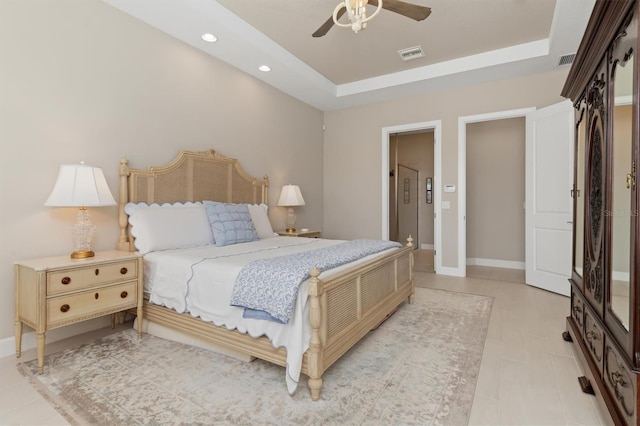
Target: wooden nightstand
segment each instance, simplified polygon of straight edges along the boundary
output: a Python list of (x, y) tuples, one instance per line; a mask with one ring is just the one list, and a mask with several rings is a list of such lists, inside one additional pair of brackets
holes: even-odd
[[(23, 322), (36, 330), (37, 344), (38, 373), (42, 373), (45, 348), (45, 334), (48, 330), (137, 307), (138, 327), (139, 335), (142, 329), (143, 285), (143, 270), (142, 255), (121, 251), (96, 252), (95, 257), (80, 259), (72, 259), (68, 256), (63, 256), (15, 261), (15, 328), (16, 356), (20, 358)], [(112, 315), (112, 326), (115, 326), (115, 315)]]
[(311, 238), (321, 238), (321, 231), (317, 230), (309, 230), (305, 231), (297, 230), (294, 232), (285, 232), (287, 231), (276, 232), (281, 236), (300, 237)]

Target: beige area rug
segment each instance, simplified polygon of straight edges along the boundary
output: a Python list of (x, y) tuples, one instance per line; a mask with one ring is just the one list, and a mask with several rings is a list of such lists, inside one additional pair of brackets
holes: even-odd
[(284, 381), (284, 369), (259, 360), (246, 362), (148, 335), (139, 339), (135, 330), (125, 330), (76, 348), (45, 357), (45, 375), (35, 375), (36, 361), (19, 364), (18, 368), (61, 414), (73, 424), (172, 424), (273, 424), (388, 425), (409, 424), (432, 425), (462, 425), (468, 422), (493, 300), (487, 297), (417, 287), (415, 304), (403, 304), (396, 313), (346, 354), (324, 374), (324, 384), (319, 402), (312, 402), (304, 375), (295, 395), (289, 396)]

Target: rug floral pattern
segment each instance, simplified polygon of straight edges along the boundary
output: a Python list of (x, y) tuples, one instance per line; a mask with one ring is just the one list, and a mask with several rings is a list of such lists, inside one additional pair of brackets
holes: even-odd
[(36, 361), (31, 361), (18, 366), (40, 392), (73, 424), (180, 424), (253, 425), (322, 424), (377, 425), (382, 424), (459, 425), (468, 423), (493, 300), (487, 297), (417, 287), (415, 304), (403, 304), (394, 315), (355, 346), (326, 372), (320, 401), (312, 402), (304, 375), (295, 395), (289, 395), (285, 385), (283, 368), (258, 360), (248, 363), (201, 349), (146, 335), (139, 339), (135, 330), (125, 330), (80, 347), (47, 356), (45, 360), (45, 375), (35, 375)]

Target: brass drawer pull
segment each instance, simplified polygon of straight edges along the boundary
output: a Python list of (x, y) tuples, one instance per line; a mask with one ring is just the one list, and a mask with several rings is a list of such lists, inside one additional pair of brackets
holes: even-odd
[(98, 276), (99, 274), (99, 270), (97, 267), (95, 270), (95, 275)]
[(65, 313), (69, 311), (70, 307), (68, 304), (65, 304), (61, 306), (60, 309), (61, 312)]
[(99, 297), (99, 293), (95, 293), (94, 298), (95, 296), (96, 301)]
[(122, 291), (120, 295), (120, 297), (124, 299), (125, 298), (128, 296), (128, 292), (126, 291)]
[(67, 285), (67, 284), (71, 283), (71, 278), (66, 276), (62, 278), (61, 282), (63, 285)]
[(122, 267), (120, 270), (120, 273), (123, 275), (127, 274), (128, 270), (126, 267)]

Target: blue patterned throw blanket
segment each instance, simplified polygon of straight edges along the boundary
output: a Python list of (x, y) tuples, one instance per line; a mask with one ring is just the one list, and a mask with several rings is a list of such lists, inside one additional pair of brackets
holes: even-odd
[(310, 277), (309, 271), (314, 267), (322, 271), (334, 268), (378, 252), (393, 248), (401, 247), (401, 243), (379, 240), (360, 239), (345, 242), (330, 247), (308, 251), (291, 255), (253, 261), (244, 266), (238, 275), (232, 292), (231, 305), (264, 312), (279, 322), (287, 323), (292, 315), (299, 286)]

